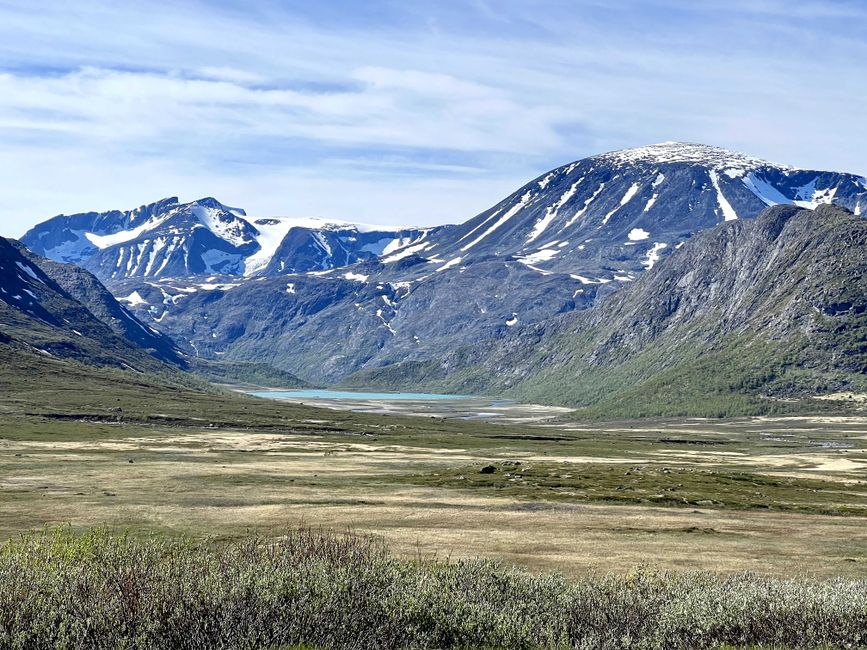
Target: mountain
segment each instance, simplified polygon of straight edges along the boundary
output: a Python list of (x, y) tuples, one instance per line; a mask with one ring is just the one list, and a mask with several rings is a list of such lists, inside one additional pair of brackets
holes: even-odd
[(522, 399), (579, 406), (611, 416), (660, 415), (715, 415), (786, 410), (796, 398), (844, 390), (867, 391), (867, 223), (843, 208), (822, 205), (813, 211), (795, 206), (769, 207), (757, 220), (726, 223), (699, 234), (636, 282), (600, 302), (595, 308), (515, 330), (485, 345), (465, 348), (424, 363), (408, 363), (360, 374), (350, 383), (371, 386), (413, 385), (418, 388), (511, 395)]
[(503, 201), (464, 224), (441, 234), (439, 240), (425, 249), (448, 261), (460, 258), (462, 264), (491, 254), (515, 259), (541, 272), (580, 273), (586, 284), (617, 281), (648, 269), (695, 233), (726, 221), (754, 217), (769, 205), (790, 204), (811, 208), (831, 202), (859, 213), (867, 210), (867, 179), (856, 175), (793, 169), (710, 146), (670, 142), (594, 156), (558, 168), (525, 185)]
[(37, 255), (30, 251), (22, 244), (13, 240), (7, 240), (30, 264), (34, 268), (38, 268), (72, 298), (77, 301), (99, 320), (110, 327), (114, 333), (148, 352), (160, 360), (179, 367), (186, 365), (177, 347), (169, 337), (151, 327), (145, 325), (127, 309), (121, 305), (102, 283), (91, 273), (77, 266), (53, 261)]
[[(21, 352), (35, 352), (47, 358), (69, 359), (91, 366), (111, 366), (172, 376), (182, 369), (208, 380), (223, 383), (249, 383), (290, 388), (308, 385), (292, 374), (261, 363), (216, 361), (190, 357), (182, 353), (171, 338), (140, 321), (125, 307), (89, 272), (72, 264), (55, 262), (34, 254), (18, 241), (0, 239), (0, 297), (6, 304), (0, 306), (0, 342)], [(3, 354), (15, 356), (8, 348)]]
[[(42, 267), (39, 258), (24, 250), (19, 244), (0, 238), (0, 344), (25, 352), (51, 357), (76, 360), (92, 365), (132, 369), (142, 372), (165, 372), (182, 363), (175, 348), (167, 338), (141, 322), (117, 303), (90, 273), (77, 268), (51, 262)], [(84, 303), (72, 296), (74, 292), (106, 318), (105, 322), (92, 313)]]
[[(851, 174), (793, 169), (713, 147), (679, 143), (665, 143), (595, 156), (565, 165), (533, 180), (496, 205), (466, 223), (382, 236), (375, 245), (359, 238), (354, 254), (369, 253), (361, 262), (337, 252), (334, 242), (348, 240), (338, 228), (282, 231), (281, 220), (253, 219), (261, 252), (247, 255), (244, 272), (137, 274), (137, 266), (111, 262), (100, 277), (139, 316), (171, 335), (190, 355), (215, 359), (264, 361), (315, 383), (334, 383), (356, 373), (409, 361), (423, 363), (462, 346), (474, 346), (528, 324), (544, 323), (561, 314), (583, 310), (632, 283), (698, 233), (729, 221), (752, 219), (773, 203), (810, 207), (834, 203), (859, 214), (867, 208), (867, 180)], [(42, 224), (28, 233), (28, 238), (42, 239)], [(264, 238), (265, 226), (273, 226), (273, 235)], [(327, 258), (306, 256), (319, 249)]]
[(104, 281), (134, 278), (193, 277), (214, 275), (245, 276), (291, 272), (319, 271), (372, 258), (404, 243), (409, 243), (422, 232), (417, 229), (385, 229), (317, 219), (268, 218), (248, 219), (243, 210), (226, 206), (211, 197), (183, 204), (172, 197), (133, 210), (56, 216), (29, 230), (22, 238), (22, 243), (37, 254), (59, 261), (79, 264)]

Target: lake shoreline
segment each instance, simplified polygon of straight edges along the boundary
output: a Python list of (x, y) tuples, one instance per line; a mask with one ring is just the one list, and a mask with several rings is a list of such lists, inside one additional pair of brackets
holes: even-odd
[(520, 404), (510, 399), (478, 396), (400, 392), (389, 393), (383, 392), (339, 391), (323, 389), (269, 390), (239, 391), (257, 397), (331, 409), (383, 415), (404, 415), (448, 419), (480, 420), (508, 423), (538, 423), (558, 418), (572, 410), (564, 407), (528, 404)]

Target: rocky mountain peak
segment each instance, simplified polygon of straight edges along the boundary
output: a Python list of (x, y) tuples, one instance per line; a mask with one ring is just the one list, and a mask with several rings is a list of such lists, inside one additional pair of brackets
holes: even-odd
[(794, 169), (793, 167), (778, 164), (719, 147), (695, 143), (668, 141), (649, 145), (610, 152), (594, 156), (593, 159), (619, 165), (634, 165), (640, 163), (660, 165), (679, 164), (696, 165), (715, 170), (730, 170), (743, 172), (760, 167), (771, 167), (784, 170)]

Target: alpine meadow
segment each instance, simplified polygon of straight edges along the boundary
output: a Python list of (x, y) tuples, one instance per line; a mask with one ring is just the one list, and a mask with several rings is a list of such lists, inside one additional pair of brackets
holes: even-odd
[(867, 649), (867, 131), (863, 126), (867, 8), (858, 0), (688, 2), (681, 0), (393, 3), (191, 0), (176, 3), (0, 1), (0, 393), (0, 650), (691, 649)]

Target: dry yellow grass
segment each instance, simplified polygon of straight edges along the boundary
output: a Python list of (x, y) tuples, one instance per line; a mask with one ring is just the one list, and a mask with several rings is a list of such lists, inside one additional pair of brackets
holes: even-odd
[[(555, 569), (574, 575), (591, 571), (625, 571), (644, 562), (668, 568), (738, 571), (747, 569), (777, 574), (867, 575), (867, 519), (791, 513), (615, 505), (532, 502), (443, 488), (406, 486), (392, 479), (408, 472), (486, 461), (494, 456), (532, 462), (677, 463), (692, 466), (750, 467), (776, 473), (791, 471), (851, 481), (865, 470), (865, 455), (861, 449), (833, 449), (818, 453), (802, 450), (774, 454), (681, 450), (603, 455), (572, 454), (567, 446), (540, 453), (526, 446), (483, 451), (402, 443), (349, 441), (345, 438), (224, 431), (149, 430), (146, 435), (74, 441), (0, 441), (0, 537), (45, 525), (68, 524), (79, 527), (107, 524), (127, 528), (228, 536), (238, 535), (252, 529), (272, 534), (300, 524), (381, 534), (397, 553), (463, 557), (497, 557), (536, 569)], [(626, 428), (619, 431), (634, 434), (660, 431), (660, 427)], [(685, 429), (676, 425), (664, 431), (670, 436)], [(614, 435), (615, 427), (598, 435)]]

